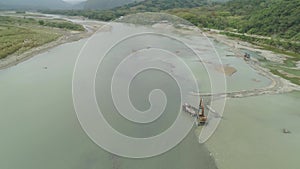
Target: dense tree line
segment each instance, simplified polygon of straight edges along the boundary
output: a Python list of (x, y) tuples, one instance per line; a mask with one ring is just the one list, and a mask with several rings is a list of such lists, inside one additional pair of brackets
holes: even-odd
[[(164, 12), (176, 15), (189, 21), (195, 25), (200, 27), (211, 28), (230, 31), (235, 31), (241, 33), (255, 34), (272, 37), (272, 41), (263, 41), (269, 45), (281, 43), (280, 47), (291, 50), (295, 52), (299, 52), (298, 47), (300, 36), (300, 19), (299, 15), (300, 11), (300, 0), (234, 0), (224, 3), (206, 3), (209, 1), (203, 0), (146, 0), (141, 2), (137, 2), (129, 4), (109, 10), (91, 10), (43, 11), (47, 13), (53, 13), (77, 16), (83, 16), (92, 19), (107, 21), (113, 20), (122, 16), (135, 13), (146, 12)], [(285, 39), (282, 42), (276, 39)]]
[(94, 19), (106, 21), (113, 20), (121, 16), (122, 16), (135, 13), (148, 12), (158, 12), (170, 9), (179, 8), (191, 8), (198, 7), (203, 5), (207, 5), (207, 1), (205, 0), (146, 0), (144, 1), (131, 3), (123, 6), (114, 8), (110, 10), (42, 10), (41, 12), (45, 13), (60, 14), (75, 16), (83, 16), (92, 19)]
[(45, 26), (57, 28), (72, 30), (79, 31), (83, 31), (85, 30), (82, 25), (76, 24), (71, 22), (63, 21), (48, 21), (40, 20), (38, 21), (40, 25)]

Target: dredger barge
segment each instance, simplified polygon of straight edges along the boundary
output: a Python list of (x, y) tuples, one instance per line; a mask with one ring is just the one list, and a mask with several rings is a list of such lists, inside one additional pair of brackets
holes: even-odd
[(205, 109), (204, 107), (203, 98), (200, 98), (200, 101), (198, 109), (194, 107), (189, 104), (185, 103), (182, 107), (182, 110), (190, 115), (195, 118), (196, 118), (196, 123), (198, 126), (203, 125), (206, 123), (207, 119), (206, 115), (205, 117), (204, 109)]

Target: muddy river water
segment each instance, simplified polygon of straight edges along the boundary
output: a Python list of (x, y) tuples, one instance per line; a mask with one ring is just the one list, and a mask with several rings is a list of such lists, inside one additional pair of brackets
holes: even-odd
[[(58, 46), (15, 66), (0, 71), (0, 132), (1, 136), (0, 143), (0, 168), (12, 168), (33, 169), (37, 168), (50, 169), (56, 168), (89, 169), (101, 168), (106, 169), (151, 169), (155, 168), (168, 169), (213, 169), (217, 168), (224, 169), (231, 169), (235, 168), (246, 169), (260, 168), (265, 169), (297, 169), (300, 165), (298, 158), (300, 154), (300, 113), (299, 109), (300, 93), (296, 92), (272, 95), (265, 95), (242, 98), (231, 98), (227, 99), (223, 118), (214, 135), (204, 144), (199, 144), (197, 132), (200, 128), (193, 127), (182, 142), (166, 153), (154, 157), (141, 159), (133, 159), (116, 156), (104, 150), (91, 141), (79, 124), (73, 105), (72, 94), (72, 77), (77, 56), (87, 39)], [(271, 80), (263, 76), (249, 66), (242, 58), (234, 57), (226, 45), (216, 42), (211, 39), (219, 54), (223, 64), (235, 68), (236, 72), (230, 76), (226, 76), (227, 86), (227, 91), (252, 90), (270, 85)], [(110, 112), (113, 112), (111, 100), (106, 100), (100, 95), (107, 90), (100, 88), (95, 90), (99, 95), (99, 105), (105, 104), (106, 118), (110, 120), (117, 130), (136, 137), (143, 137), (156, 134), (170, 125), (174, 117), (171, 112), (178, 107), (179, 100), (170, 93), (171, 101), (166, 110), (171, 116), (165, 116), (157, 125), (136, 127)], [(156, 73), (156, 79), (152, 78), (153, 74), (149, 73), (133, 83), (133, 87), (137, 92), (131, 97), (137, 108), (143, 110), (149, 108), (149, 103), (141, 98), (146, 98), (145, 88), (151, 88), (153, 84), (167, 90), (176, 89), (176, 86), (165, 85), (164, 76)], [(188, 57), (183, 59), (192, 70), (195, 77), (200, 83), (200, 91), (207, 92), (210, 88), (207, 72), (200, 61)], [(123, 24), (112, 25), (111, 32), (99, 32), (99, 38), (94, 39), (100, 44), (110, 41), (100, 34), (107, 34), (114, 36), (113, 31), (142, 29), (146, 31), (148, 28)], [(209, 63), (211, 76), (219, 76), (220, 72), (215, 67), (217, 62), (208, 56), (201, 61)], [(203, 45), (196, 35), (179, 36), (185, 38), (192, 48)], [(282, 134), (283, 127), (290, 130), (290, 134)], [(100, 87), (103, 79), (99, 78), (95, 81)], [(165, 67), (176, 69), (177, 64)], [(166, 65), (165, 62), (155, 61), (159, 64)], [(145, 60), (154, 61), (150, 58), (142, 58)], [(174, 73), (179, 76), (179, 72)], [(101, 50), (100, 46), (97, 50)]]

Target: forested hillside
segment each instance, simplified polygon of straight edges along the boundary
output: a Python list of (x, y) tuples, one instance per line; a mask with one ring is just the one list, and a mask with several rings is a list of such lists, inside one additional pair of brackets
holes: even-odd
[(300, 52), (300, 0), (288, 0), (290, 1), (282, 0), (234, 0), (223, 4), (217, 4), (209, 6), (203, 6), (190, 9), (178, 8), (165, 11), (174, 15), (176, 15), (185, 19), (200, 27), (210, 28), (229, 31), (230, 32), (245, 33), (271, 37), (271, 39), (265, 38), (257, 38), (243, 35), (239, 35), (232, 33), (224, 33), (229, 36), (233, 36), (252, 43), (266, 45), (281, 49), (289, 50), (298, 53)]
[[(141, 0), (139, 1), (135, 1), (135, 2), (118, 7), (108, 10), (68, 10), (64, 11), (60, 10), (54, 11), (53, 10), (47, 11), (42, 11), (45, 13), (52, 13), (70, 15), (76, 16), (78, 15), (87, 17), (91, 19), (95, 19), (107, 21), (115, 19), (121, 16), (122, 16), (135, 13), (146, 12), (159, 12), (164, 11), (170, 9), (182, 8), (186, 9), (190, 9), (201, 6), (206, 5), (211, 5), (215, 3), (213, 2), (224, 2), (228, 0), (172, 0)], [(99, 3), (98, 5), (94, 5), (94, 8), (99, 8), (100, 0), (91, 0), (86, 3)], [(104, 1), (100, 3), (103, 3), (107, 1)]]
[(278, 0), (271, 3), (265, 2), (261, 2), (258, 10), (255, 10), (245, 17), (246, 22), (241, 31), (255, 34), (266, 35), (278, 36), (284, 38), (295, 40), (300, 40), (300, 0), (288, 0), (278, 1)]
[(99, 9), (101, 10), (106, 9), (110, 9), (116, 7), (122, 6), (123, 5), (132, 3), (138, 1), (143, 1), (141, 0), (88, 0), (85, 4), (85, 9)]
[(114, 7), (118, 7), (124, 5), (128, 8), (133, 7), (138, 11), (157, 11), (175, 8), (190, 8), (195, 7), (213, 2), (225, 2), (229, 0), (88, 0), (86, 3), (86, 9), (109, 9)]
[(238, 32), (245, 33), (276, 37), (293, 40), (300, 40), (300, 1), (298, 0), (247, 0), (234, 0), (221, 5), (207, 6), (198, 8), (188, 9), (176, 9), (168, 10), (167, 12), (184, 18), (201, 27), (206, 27), (211, 28), (232, 30), (236, 29)]
[[(86, 10), (80, 11), (76, 10), (66, 11), (45, 11), (51, 13), (56, 13), (70, 15), (79, 15), (94, 19), (109, 21), (125, 15), (142, 12), (164, 12), (179, 16), (202, 28), (210, 28), (229, 31), (225, 34), (231, 36), (235, 36), (247, 41), (255, 43), (269, 45), (278, 48), (289, 50), (296, 52), (300, 52), (300, 0), (234, 0), (222, 3), (203, 0), (146, 0), (141, 2), (137, 2), (129, 4), (109, 10)], [(229, 33), (228, 32), (245, 33), (271, 37), (271, 39), (263, 38), (257, 38)]]

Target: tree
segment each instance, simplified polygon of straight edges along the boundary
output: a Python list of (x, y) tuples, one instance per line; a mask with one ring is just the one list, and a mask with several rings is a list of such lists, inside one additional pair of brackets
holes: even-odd
[(40, 20), (38, 21), (40, 25), (44, 25), (45, 24), (44, 20)]

